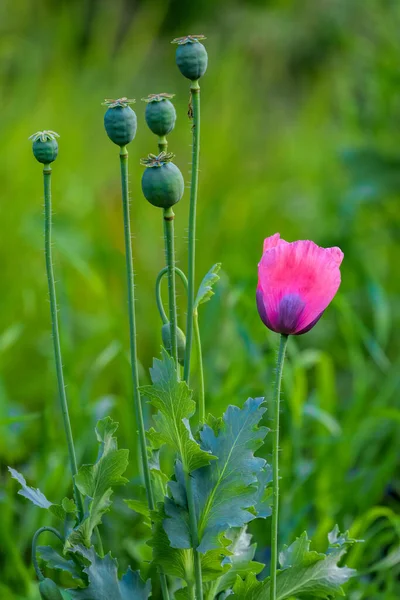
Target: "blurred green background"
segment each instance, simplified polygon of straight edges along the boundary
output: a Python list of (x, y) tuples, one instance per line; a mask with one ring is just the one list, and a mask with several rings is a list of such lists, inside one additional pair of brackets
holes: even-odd
[[(65, 371), (79, 460), (92, 461), (97, 453), (93, 430), (97, 418), (109, 413), (120, 422), (120, 446), (131, 449), (130, 484), (118, 493), (121, 498), (133, 496), (139, 480), (128, 358), (128, 338), (118, 151), (103, 132), (103, 98), (125, 96), (137, 98), (138, 134), (130, 149), (133, 242), (137, 283), (138, 334), (143, 382), (160, 345), (160, 322), (153, 297), (155, 276), (163, 265), (161, 213), (145, 202), (140, 192), (140, 157), (156, 150), (156, 140), (145, 126), (143, 96), (163, 91), (176, 93), (177, 126), (170, 138), (170, 148), (189, 183), (191, 128), (187, 115), (189, 88), (175, 65), (171, 38), (189, 33), (205, 33), (210, 66), (202, 82), (202, 135), (198, 233), (197, 280), (218, 260), (224, 267), (217, 294), (201, 312), (208, 408), (219, 416), (229, 403), (242, 404), (248, 395), (271, 394), (277, 336), (265, 330), (255, 310), (254, 293), (263, 238), (278, 231), (288, 240), (309, 238), (322, 245), (339, 245), (345, 253), (340, 292), (314, 331), (289, 342), (289, 358), (284, 378), (281, 543), (289, 542), (306, 528), (320, 550), (335, 522), (363, 540), (346, 561), (360, 571), (345, 592), (350, 600), (400, 598), (400, 472), (399, 338), (400, 250), (400, 3), (396, 0), (274, 0), (185, 2), (181, 0), (0, 0), (0, 291), (0, 591), (2, 600), (38, 598), (29, 556), (30, 539), (37, 526), (52, 524), (49, 516), (20, 497), (5, 468), (13, 465), (55, 503), (69, 491), (68, 462), (56, 392), (43, 247), (43, 200), (41, 168), (33, 158), (27, 136), (43, 128), (60, 132), (60, 154), (53, 171), (54, 247)], [(118, 499), (103, 526), (106, 547), (124, 564), (135, 566), (151, 555), (142, 521)], [(178, 265), (186, 269), (188, 193), (176, 209)], [(253, 527), (259, 559), (268, 562), (269, 522)], [(184, 327), (184, 290), (180, 290), (180, 318)]]

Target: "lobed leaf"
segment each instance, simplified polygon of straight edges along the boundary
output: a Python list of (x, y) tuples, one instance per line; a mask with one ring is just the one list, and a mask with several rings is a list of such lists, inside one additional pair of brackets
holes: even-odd
[(221, 263), (216, 263), (208, 272), (203, 279), (198, 290), (195, 300), (194, 305), (194, 310), (196, 310), (200, 304), (204, 303), (210, 300), (213, 295), (214, 295), (213, 286), (220, 278), (218, 274), (221, 268)]
[(229, 555), (225, 557), (223, 564), (230, 567), (219, 579), (206, 585), (205, 600), (213, 600), (223, 592), (227, 593), (234, 584), (238, 575), (243, 579), (250, 573), (259, 574), (265, 566), (261, 563), (253, 561), (256, 549), (256, 544), (251, 544), (251, 535), (247, 533), (245, 525), (242, 529), (233, 529), (226, 533), (226, 537), (230, 543), (227, 548)]
[(101, 523), (102, 517), (109, 509), (112, 503), (111, 498), (113, 491), (113, 486), (126, 483), (127, 479), (122, 476), (128, 466), (128, 450), (118, 450), (117, 441), (114, 435), (118, 425), (108, 417), (98, 422), (96, 429), (96, 434), (99, 445), (99, 453), (97, 462), (93, 464), (82, 465), (75, 477), (75, 482), (81, 494), (90, 501), (84, 518), (70, 534), (66, 543), (66, 548), (80, 544), (90, 547), (91, 539), (94, 528)]
[[(300, 598), (317, 598), (328, 600), (339, 595), (344, 596), (342, 585), (356, 573), (353, 569), (337, 566), (346, 551), (346, 547), (342, 543), (340, 547), (334, 548), (330, 547), (326, 555), (309, 550), (310, 542), (305, 531), (292, 545), (283, 549), (279, 558), (282, 569), (277, 575), (276, 600), (285, 600), (293, 597)], [(241, 600), (264, 600), (270, 596), (270, 582), (269, 578), (261, 582), (256, 579), (255, 575), (251, 574), (244, 580), (238, 577), (234, 586), (234, 598)], [(354, 543), (346, 537), (346, 544)]]
[(154, 418), (157, 429), (152, 431), (151, 439), (154, 446), (160, 447), (164, 444), (168, 444), (179, 456), (186, 469), (190, 472), (208, 464), (214, 458), (209, 451), (203, 450), (193, 437), (188, 421), (195, 411), (196, 405), (192, 398), (192, 392), (184, 381), (177, 381), (177, 374), (173, 360), (163, 348), (162, 351), (162, 360), (154, 359), (153, 366), (150, 370), (152, 385), (141, 387), (142, 392), (150, 401), (153, 406), (159, 411)]
[[(220, 534), (234, 527), (241, 527), (255, 518), (255, 506), (260, 499), (259, 480), (267, 461), (254, 456), (254, 452), (261, 446), (268, 429), (258, 425), (266, 409), (262, 407), (263, 399), (249, 399), (242, 409), (232, 406), (228, 407), (218, 432), (206, 425), (200, 433), (202, 449), (219, 459), (193, 472), (191, 476), (197, 511), (197, 517), (200, 543), (198, 549), (202, 553), (221, 547)], [(189, 548), (191, 544), (189, 532), (186, 495), (182, 467), (177, 461), (175, 473), (177, 479), (169, 484), (171, 497), (166, 499), (165, 506), (167, 518), (163, 523), (172, 546), (178, 548)]]
[(22, 474), (10, 467), (7, 467), (12, 477), (19, 482), (22, 488), (18, 492), (18, 494), (26, 498), (30, 501), (37, 506), (45, 509), (49, 509), (52, 505), (40, 490), (31, 487), (26, 484), (26, 481)]
[(82, 580), (82, 573), (74, 562), (65, 558), (58, 553), (50, 546), (38, 546), (37, 550), (40, 556), (44, 562), (46, 562), (48, 568), (65, 571), (69, 573), (73, 578), (78, 580)]
[(129, 568), (120, 581), (118, 578), (118, 562), (109, 554), (102, 558), (98, 556), (93, 547), (87, 548), (80, 546), (72, 547), (72, 551), (77, 552), (87, 560), (90, 564), (82, 570), (88, 575), (89, 584), (86, 588), (70, 589), (68, 591), (74, 600), (148, 600), (151, 593), (151, 581), (143, 582), (138, 572), (134, 572)]
[(71, 515), (75, 518), (77, 510), (75, 503), (73, 500), (66, 498), (62, 501), (61, 505), (50, 502), (40, 490), (27, 485), (25, 479), (22, 474), (10, 467), (7, 467), (12, 477), (20, 483), (22, 489), (18, 491), (18, 494), (29, 500), (37, 506), (48, 510), (55, 516), (61, 520), (65, 519), (67, 515)]

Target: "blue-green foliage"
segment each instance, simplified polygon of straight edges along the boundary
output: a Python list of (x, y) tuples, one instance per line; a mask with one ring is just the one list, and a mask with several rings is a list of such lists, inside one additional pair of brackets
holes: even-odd
[[(285, 600), (293, 597), (300, 598), (317, 598), (328, 600), (338, 595), (345, 596), (342, 587), (355, 573), (354, 569), (338, 565), (345, 554), (348, 546), (356, 541), (349, 539), (347, 535), (339, 536), (337, 527), (333, 532), (334, 543), (330, 545), (326, 554), (310, 551), (310, 541), (305, 532), (289, 546), (284, 548), (279, 557), (281, 569), (277, 575), (277, 600)], [(258, 581), (253, 573), (244, 579), (238, 577), (233, 589), (234, 593), (233, 597), (239, 600), (264, 600), (269, 597), (270, 589), (269, 578), (263, 581)], [(330, 533), (329, 540), (333, 539)]]
[[(200, 544), (198, 550), (202, 553), (221, 547), (220, 535), (232, 527), (241, 527), (255, 518), (254, 508), (257, 502), (259, 481), (258, 477), (266, 465), (266, 460), (254, 456), (254, 452), (260, 447), (267, 432), (265, 427), (257, 427), (265, 411), (261, 399), (249, 399), (242, 409), (232, 406), (227, 409), (223, 419), (221, 428), (217, 435), (207, 424), (200, 433), (201, 448), (218, 458), (209, 465), (195, 471), (191, 475), (197, 510), (197, 518)], [(188, 526), (187, 505), (184, 480), (180, 462), (177, 462), (175, 473), (177, 479), (169, 484), (171, 497), (166, 499), (165, 508), (167, 516), (164, 526), (173, 547), (180, 548), (189, 548), (191, 544)]]
[(109, 554), (102, 558), (98, 556), (93, 547), (89, 548), (80, 547), (72, 548), (72, 550), (85, 558), (90, 564), (82, 570), (87, 574), (89, 584), (86, 588), (80, 589), (72, 589), (68, 590), (74, 600), (147, 600), (151, 593), (151, 581), (143, 582), (138, 573), (133, 571), (129, 568), (119, 581), (118, 576), (118, 562)]
[(154, 359), (153, 366), (150, 370), (152, 385), (142, 387), (142, 394), (147, 397), (158, 412), (154, 417), (155, 429), (152, 433), (151, 438), (153, 445), (161, 446), (166, 443), (176, 452), (186, 469), (190, 472), (208, 464), (213, 458), (210, 452), (201, 448), (194, 438), (190, 429), (189, 420), (194, 414), (196, 405), (192, 397), (192, 393), (185, 382), (177, 380), (177, 374), (173, 360), (163, 348), (162, 353), (162, 360)]

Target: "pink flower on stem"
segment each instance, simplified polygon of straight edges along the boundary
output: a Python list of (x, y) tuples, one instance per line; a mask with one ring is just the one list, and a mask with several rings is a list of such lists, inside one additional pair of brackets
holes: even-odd
[(337, 247), (327, 249), (320, 247), (311, 241), (297, 241), (289, 243), (281, 239), (278, 233), (265, 239), (262, 258), (258, 266), (257, 306), (261, 319), (268, 328), (275, 332), (288, 335), (298, 335), (308, 332), (318, 321), (338, 290), (341, 281), (340, 266), (343, 259), (343, 252)]

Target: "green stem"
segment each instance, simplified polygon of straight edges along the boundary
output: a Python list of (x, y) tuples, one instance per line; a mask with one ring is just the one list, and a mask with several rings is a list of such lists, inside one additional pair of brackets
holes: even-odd
[[(168, 267), (164, 267), (159, 273), (156, 280), (155, 289), (157, 307), (163, 324), (168, 323), (168, 318), (164, 309), (161, 293), (161, 282), (163, 278), (168, 272)], [(183, 284), (187, 293), (188, 284), (187, 279), (185, 275), (182, 270), (175, 266), (175, 272), (180, 278)]]
[(177, 321), (176, 298), (175, 269), (174, 233), (174, 213), (171, 206), (170, 208), (164, 210), (164, 227), (165, 249), (168, 278), (169, 315), (171, 346), (171, 355), (174, 360), (178, 375), (179, 375), (178, 350), (177, 347)]
[(279, 427), (281, 384), (284, 360), (288, 339), (287, 335), (282, 334), (280, 338), (280, 343), (277, 361), (276, 376), (273, 403), (273, 427), (272, 431), (273, 439), (273, 454), (272, 458), (273, 476), (273, 499), (272, 510), (271, 533), (271, 558), (270, 581), (270, 600), (276, 600), (276, 582), (278, 555), (278, 527), (279, 505)]
[(196, 214), (198, 183), (199, 156), (200, 146), (200, 89), (198, 81), (191, 82), (191, 96), (193, 111), (193, 123), (192, 130), (193, 134), (191, 182), (190, 195), (189, 223), (188, 232), (188, 296), (185, 357), (184, 368), (184, 379), (188, 384), (190, 377), (190, 366), (192, 342), (193, 326), (194, 293), (195, 275), (195, 252), (196, 230)]
[(195, 502), (193, 492), (192, 481), (189, 473), (184, 466), (184, 472), (189, 514), (189, 524), (193, 553), (195, 578), (196, 600), (203, 600), (202, 570), (201, 561), (201, 557), (197, 549), (199, 545), (198, 528), (197, 523)]
[(158, 139), (158, 144), (159, 152), (167, 152), (168, 146), (168, 142), (166, 137), (164, 136), (160, 136)]
[[(137, 354), (136, 325), (133, 260), (131, 242), (130, 210), (129, 199), (128, 151), (125, 145), (120, 148), (120, 160), (123, 214), (127, 280), (130, 346), (131, 369), (133, 388), (133, 396), (136, 419), (138, 430), (142, 468), (149, 508), (152, 512), (155, 508), (155, 505), (148, 460), (146, 439), (141, 399), (139, 388), (139, 380)], [(160, 573), (160, 581), (164, 600), (169, 600), (169, 595), (166, 578), (164, 574)]]
[(198, 362), (199, 370), (199, 423), (202, 424), (206, 421), (205, 397), (204, 374), (203, 365), (202, 352), (201, 341), (198, 318), (198, 312), (196, 308), (193, 313), (194, 337)]
[(45, 257), (50, 303), (53, 342), (58, 386), (59, 397), (63, 419), (64, 428), (67, 441), (71, 471), (73, 479), (74, 493), (78, 509), (79, 519), (82, 520), (84, 513), (81, 494), (75, 484), (74, 478), (78, 470), (67, 400), (64, 380), (60, 340), (57, 313), (57, 304), (55, 284), (52, 260), (52, 214), (51, 191), (51, 168), (49, 164), (45, 164), (43, 169), (44, 183), (45, 217)]
[(37, 541), (40, 535), (45, 532), (53, 533), (64, 545), (64, 540), (63, 536), (59, 532), (59, 531), (51, 527), (42, 527), (36, 531), (33, 537), (32, 542), (32, 561), (38, 580), (41, 581), (45, 578), (39, 566), (37, 559), (36, 553)]

